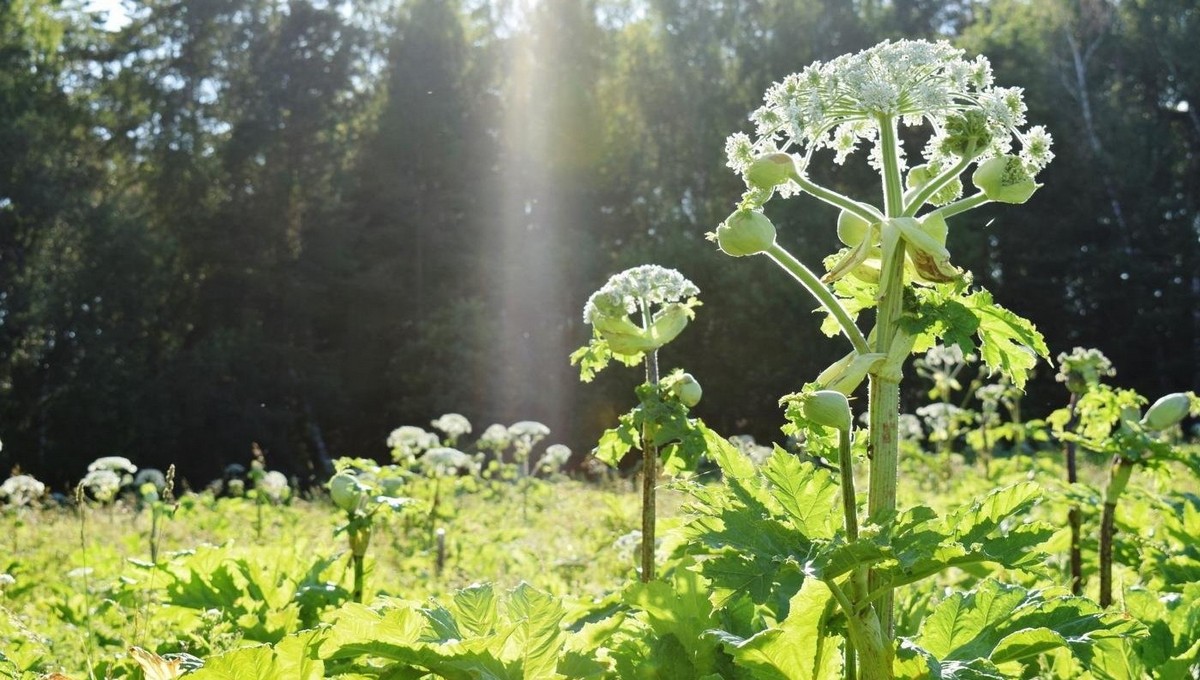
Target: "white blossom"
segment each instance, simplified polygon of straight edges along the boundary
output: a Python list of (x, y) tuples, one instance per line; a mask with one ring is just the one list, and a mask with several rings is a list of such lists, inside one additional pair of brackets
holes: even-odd
[(111, 502), (119, 490), (122, 483), (121, 477), (111, 469), (105, 468), (98, 468), (88, 472), (81, 481), (84, 488), (88, 490), (95, 499), (104, 503)]
[(477, 442), (477, 448), (498, 452), (508, 447), (511, 439), (509, 432), (509, 428), (501, 424), (492, 424), (487, 427), (481, 435)]
[(256, 482), (256, 486), (271, 502), (278, 503), (284, 501), (290, 494), (290, 486), (287, 477), (281, 472), (272, 470), (264, 473)]
[(23, 474), (10, 477), (0, 486), (0, 497), (7, 498), (8, 504), (17, 507), (28, 506), (41, 497), (46, 491), (45, 485), (32, 476)]
[(539, 463), (539, 467), (548, 472), (554, 472), (562, 468), (569, 460), (572, 453), (569, 447), (562, 444), (553, 444), (547, 447)]
[(132, 475), (137, 472), (138, 468), (127, 458), (119, 456), (105, 456), (97, 459), (90, 464), (87, 469), (90, 472), (101, 470), (109, 470), (119, 475), (128, 474)]
[(393, 430), (387, 439), (387, 447), (392, 450), (394, 460), (411, 460), (425, 450), (436, 446), (440, 443), (437, 435), (415, 426), (402, 426)]
[(461, 469), (468, 469), (473, 462), (470, 456), (456, 449), (448, 447), (436, 447), (428, 450), (420, 457), (419, 462), (427, 471), (436, 476), (444, 476)]
[(471, 425), (468, 419), (463, 415), (456, 413), (447, 413), (432, 421), (431, 426), (444, 433), (450, 441), (454, 441), (463, 435), (468, 434), (472, 431)]
[[(1023, 144), (1022, 158), (1032, 171), (1040, 170), (1051, 159), (1049, 134), (1037, 127), (1022, 133), (1026, 111), (1022, 88), (994, 86), (991, 65), (983, 55), (968, 61), (964, 52), (943, 41), (902, 40), (885, 42), (855, 54), (845, 55), (828, 62), (817, 62), (773, 85), (765, 94), (764, 105), (749, 115), (755, 129), (755, 138), (739, 132), (725, 142), (728, 165), (743, 176), (755, 157), (796, 147), (802, 168), (813, 153), (827, 147), (835, 152), (835, 162), (842, 163), (861, 141), (876, 140), (881, 118), (896, 117), (907, 125), (929, 124), (935, 134), (944, 136), (946, 121), (973, 111), (982, 114), (981, 127), (991, 134), (987, 146), (974, 150), (980, 160), (1009, 151), (1014, 138)], [(941, 143), (926, 146), (925, 161), (931, 164), (948, 160), (950, 147)]]
[(626, 270), (612, 276), (604, 286), (591, 295), (584, 308), (584, 321), (590, 324), (597, 315), (620, 317), (637, 312), (641, 304), (651, 305), (682, 301), (699, 294), (699, 288), (677, 271), (656, 265), (644, 265)]

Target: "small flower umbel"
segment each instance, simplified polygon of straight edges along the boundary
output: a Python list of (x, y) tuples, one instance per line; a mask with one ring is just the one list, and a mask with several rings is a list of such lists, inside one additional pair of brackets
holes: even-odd
[[(1050, 135), (1040, 126), (1028, 127), (1021, 88), (996, 86), (986, 57), (970, 58), (949, 43), (901, 40), (815, 64), (771, 86), (762, 105), (749, 116), (755, 131), (730, 135), (725, 146), (729, 166), (744, 178), (747, 188), (732, 215), (710, 235), (728, 255), (741, 256), (764, 254), (792, 275), (819, 301), (831, 320), (823, 329), (844, 335), (853, 350), (798, 394), (830, 389), (848, 396), (869, 377), (869, 447), (871, 458), (867, 521), (880, 522), (896, 511), (899, 394), (904, 362), (912, 351), (923, 352), (944, 339), (967, 353), (976, 349), (989, 368), (1006, 375), (1021, 388), (1038, 357), (1049, 354), (1041, 337), (1031, 323), (995, 304), (987, 291), (970, 289), (972, 277), (950, 261), (951, 218), (988, 203), (1022, 203), (1037, 190), (1036, 175), (1053, 158)], [(805, 195), (836, 207), (841, 213), (836, 225), (828, 225), (846, 247), (826, 258), (821, 277), (785, 249), (787, 231), (772, 224), (765, 210), (772, 198)], [(862, 148), (881, 181), (881, 200), (848, 196), (815, 181), (809, 170), (827, 152), (834, 165), (841, 165)], [(890, 640), (893, 625), (891, 588), (872, 574), (863, 605), (877, 607), (881, 634)], [(899, 133), (902, 126), (926, 133), (918, 164), (910, 166)], [(892, 671), (881, 658), (877, 667), (869, 667), (864, 654), (864, 676), (888, 678)], [(875, 308), (874, 329), (866, 333), (856, 325), (859, 312)], [(975, 192), (965, 192), (967, 172)], [(876, 640), (855, 643), (875, 647)]]
[(570, 355), (571, 363), (580, 365), (582, 381), (588, 382), (614, 358), (630, 366), (644, 364), (646, 381), (638, 390), (640, 406), (621, 418), (621, 426), (604, 434), (596, 456), (614, 467), (635, 444), (642, 449), (642, 527), (641, 580), (648, 582), (654, 578), (655, 489), (658, 473), (660, 446), (669, 458), (668, 467), (686, 468), (689, 457), (693, 465), (700, 448), (678, 445), (698, 430), (687, 417), (688, 409), (699, 401), (701, 391), (694, 377), (681, 371), (673, 373), (660, 383), (657, 351), (678, 336), (694, 316), (699, 289), (679, 272), (655, 265), (644, 265), (616, 274), (586, 302), (583, 317), (593, 330), (591, 342)]

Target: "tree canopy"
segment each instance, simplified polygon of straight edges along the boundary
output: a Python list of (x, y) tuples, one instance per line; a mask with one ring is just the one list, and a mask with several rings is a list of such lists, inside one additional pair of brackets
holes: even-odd
[[(457, 410), (477, 424), (539, 419), (572, 448), (586, 450), (615, 417), (636, 375), (602, 375), (603, 389), (580, 390), (566, 355), (587, 340), (582, 303), (613, 272), (648, 261), (679, 269), (700, 286), (704, 302), (690, 331), (661, 358), (665, 367), (684, 366), (705, 385), (699, 414), (723, 433), (775, 437), (783, 417), (775, 400), (836, 357), (804, 298), (769, 263), (725, 259), (704, 236), (728, 214), (744, 187), (725, 165), (723, 139), (742, 129), (768, 86), (807, 65), (892, 38), (943, 39), (992, 59), (997, 83), (1022, 85), (1034, 118), (1054, 134), (1056, 159), (1043, 175), (1044, 187), (1020, 209), (997, 210), (949, 236), (957, 262), (1040, 327), (1055, 355), (1076, 345), (1099, 346), (1118, 366), (1118, 382), (1152, 394), (1200, 385), (1200, 61), (1200, 11), (1188, 0), (946, 0), (753, 0), (563, 0), (529, 3), (488, 0), (155, 0), (128, 4), (126, 18), (111, 29), (84, 4), (62, 0), (17, 0), (0, 5), (0, 464), (63, 481), (95, 456), (120, 454), (201, 480), (261, 444), (276, 465), (301, 477), (320, 473), (331, 455), (382, 456), (387, 431)], [(772, 216), (789, 248), (812, 261), (833, 248), (835, 214), (812, 202)], [(1030, 387), (1035, 410), (1063, 400), (1047, 365)], [(869, 174), (848, 166), (827, 181), (859, 194), (876, 191)]]

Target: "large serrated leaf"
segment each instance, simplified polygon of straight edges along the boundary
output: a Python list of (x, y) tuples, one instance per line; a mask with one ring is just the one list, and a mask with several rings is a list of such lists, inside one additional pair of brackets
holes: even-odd
[(560, 601), (552, 596), (536, 589), (526, 583), (521, 583), (507, 595), (507, 617), (515, 625), (500, 651), (500, 659), (518, 661), (527, 680), (554, 677), (559, 651), (562, 646), (564, 634), (560, 626), (565, 613)]
[(235, 650), (207, 659), (203, 667), (187, 676), (190, 680), (295, 680), (289, 676), (282, 675), (273, 651), (267, 644)]
[(838, 506), (836, 501), (840, 488), (828, 471), (818, 468), (810, 463), (801, 462), (796, 456), (776, 448), (762, 471), (772, 484), (772, 495), (791, 519), (796, 529), (809, 538), (831, 538), (834, 533), (833, 525), (834, 511)]
[(990, 292), (981, 290), (963, 299), (963, 301), (980, 322), (977, 332), (980, 342), (979, 348), (982, 358), (990, 369), (999, 371), (1010, 379), (1016, 387), (1023, 388), (1030, 370), (1035, 366), (1039, 357), (1049, 357), (1049, 352), (1043, 337), (1037, 330), (1033, 323), (994, 303)]
[(740, 667), (748, 669), (754, 680), (834, 680), (840, 676), (842, 663), (838, 639), (830, 635), (825, 623), (833, 611), (831, 594), (827, 584), (810, 578), (791, 600), (788, 617), (777, 626), (743, 639), (723, 631), (708, 632), (725, 646)]
[(492, 632), (496, 624), (497, 618), (496, 598), (494, 590), (490, 584), (477, 584), (457, 591), (454, 596), (454, 611), (455, 619), (460, 629), (472, 635), (479, 636)]

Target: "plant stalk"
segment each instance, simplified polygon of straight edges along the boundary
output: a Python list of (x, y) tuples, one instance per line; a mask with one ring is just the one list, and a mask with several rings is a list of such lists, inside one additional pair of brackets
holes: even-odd
[[(1068, 521), (1070, 532), (1069, 561), (1070, 577), (1070, 586), (1072, 594), (1078, 596), (1082, 594), (1081, 510), (1080, 506), (1076, 503), (1071, 503), (1068, 510)], [(1075, 485), (1077, 481), (1076, 447), (1074, 441), (1066, 440), (1064, 444), (1065, 461), (1069, 485)], [(1073, 433), (1078, 425), (1079, 420), (1078, 407), (1078, 395), (1072, 391), (1069, 406), (1069, 418), (1064, 429), (1066, 433)]]
[[(896, 492), (898, 477), (898, 459), (899, 375), (875, 371), (869, 375), (870, 469), (868, 507), (868, 517), (870, 522), (883, 522), (896, 508)], [(903, 309), (905, 246), (901, 239), (891, 253), (892, 261), (885, 264), (886, 278), (881, 280), (875, 332), (876, 351), (888, 356), (898, 332), (898, 322)], [(900, 180), (895, 120), (883, 117), (880, 122), (886, 212), (889, 217), (899, 216), (902, 211), (902, 186)], [(893, 609), (893, 595), (889, 588), (885, 588), (875, 605), (883, 639), (891, 640), (894, 632)], [(883, 586), (872, 573), (869, 579), (869, 588), (873, 592)]]
[[(647, 583), (654, 579), (655, 575), (656, 484), (657, 480), (658, 451), (652, 440), (651, 424), (646, 421), (643, 425), (642, 440), (643, 463), (642, 478), (642, 497), (643, 503), (642, 524), (641, 569), (641, 581)], [(657, 350), (646, 354), (645, 361), (646, 383), (657, 389), (659, 374), (657, 356)]]
[(1110, 472), (1110, 479), (1106, 489), (1102, 513), (1099, 552), (1100, 582), (1099, 603), (1102, 608), (1108, 608), (1113, 602), (1112, 591), (1113, 545), (1115, 534), (1115, 514), (1117, 501), (1127, 485), (1134, 467), (1135, 462), (1119, 455), (1114, 458)]
[(801, 283), (808, 292), (815, 297), (837, 322), (841, 330), (857, 352), (864, 354), (871, 353), (868, 341), (838, 300), (812, 271), (776, 242), (765, 252), (769, 257)]

